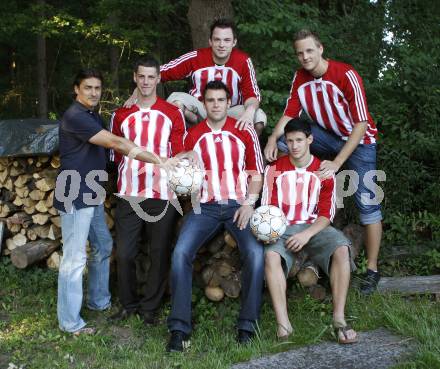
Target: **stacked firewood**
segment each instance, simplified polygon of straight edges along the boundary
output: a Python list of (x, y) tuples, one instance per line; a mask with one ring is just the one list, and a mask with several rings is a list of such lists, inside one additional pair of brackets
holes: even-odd
[[(46, 260), (47, 266), (54, 269), (58, 269), (62, 253), (60, 247), (62, 243), (60, 217), (53, 206), (54, 190), (60, 161), (57, 155), (51, 157), (47, 156), (23, 158), (0, 158), (0, 244), (3, 240), (2, 255), (10, 255), (12, 263), (19, 268), (25, 268), (30, 265)], [(196, 283), (203, 288), (207, 297), (213, 301), (219, 301), (225, 297), (238, 298), (241, 289), (240, 276), (241, 265), (239, 252), (235, 239), (226, 231), (222, 231), (201, 248), (194, 263), (194, 278)], [(307, 263), (305, 254), (300, 252), (297, 257), (289, 277), (296, 277), (301, 285), (307, 289), (311, 295), (319, 299), (326, 297), (325, 289), (319, 285), (315, 268)], [(114, 180), (110, 180), (110, 186), (107, 190), (108, 194), (105, 205), (107, 223), (114, 236), (115, 196)], [(354, 242), (356, 254), (362, 242), (362, 227), (354, 225), (345, 227), (344, 232)], [(191, 209), (190, 201), (181, 201), (185, 213)], [(177, 235), (182, 223), (182, 217), (178, 222), (175, 230)]]

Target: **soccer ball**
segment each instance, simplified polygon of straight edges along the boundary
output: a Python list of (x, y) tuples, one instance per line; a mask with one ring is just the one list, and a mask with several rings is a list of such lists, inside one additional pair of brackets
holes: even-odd
[(250, 220), (250, 226), (252, 232), (256, 238), (266, 244), (275, 243), (285, 232), (288, 222), (282, 210), (275, 206), (271, 205), (264, 205), (255, 210)]
[(188, 196), (195, 192), (199, 191), (202, 184), (204, 178), (204, 174), (202, 170), (196, 166), (192, 165), (187, 159), (182, 159), (179, 164), (170, 174), (168, 183), (170, 188), (179, 196)]

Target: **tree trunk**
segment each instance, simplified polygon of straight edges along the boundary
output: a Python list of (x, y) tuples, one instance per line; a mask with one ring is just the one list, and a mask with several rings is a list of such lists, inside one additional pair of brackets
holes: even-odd
[(193, 48), (196, 49), (208, 46), (208, 42), (210, 34), (210, 25), (214, 19), (222, 17), (233, 18), (233, 9), (231, 0), (191, 0), (187, 15), (188, 21), (190, 25), (193, 44)]
[[(37, 63), (38, 85), (38, 118), (47, 118), (48, 114), (48, 101), (47, 70), (46, 43), (46, 38), (42, 35), (37, 35)], [(38, 0), (38, 4), (41, 6), (45, 6), (45, 0)], [(43, 18), (43, 14), (41, 14), (41, 19)]]

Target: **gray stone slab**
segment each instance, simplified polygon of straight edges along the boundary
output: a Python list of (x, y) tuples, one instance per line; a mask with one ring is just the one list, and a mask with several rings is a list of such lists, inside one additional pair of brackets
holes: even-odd
[(401, 361), (414, 351), (416, 344), (413, 339), (404, 338), (393, 334), (387, 330), (382, 328), (372, 331), (359, 333), (359, 343), (348, 345), (341, 345), (335, 342), (328, 342), (312, 345), (281, 353), (234, 365), (230, 369), (374, 369), (382, 369), (389, 368)]

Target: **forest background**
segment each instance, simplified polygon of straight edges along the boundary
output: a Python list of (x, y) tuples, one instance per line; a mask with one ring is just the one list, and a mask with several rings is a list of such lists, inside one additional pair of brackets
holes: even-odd
[[(103, 0), (89, 1), (43, 0), (31, 1), (9, 0), (0, 4), (0, 119), (43, 117), (58, 119), (71, 102), (73, 76), (81, 66), (100, 68), (105, 74), (105, 88), (101, 108), (103, 116), (108, 119), (112, 111), (121, 104), (133, 90), (132, 65), (139, 55), (152, 54), (164, 63), (207, 42), (206, 20), (212, 13), (232, 16), (238, 25), (238, 46), (252, 57), (263, 99), (262, 106), (269, 118), (268, 134), (282, 114), (294, 71), (298, 65), (292, 46), (292, 34), (300, 28), (306, 27), (318, 32), (324, 44), (326, 57), (352, 64), (363, 78), (370, 111), (379, 129), (378, 168), (386, 172), (386, 181), (379, 183), (385, 193), (383, 205), (385, 230), (384, 241), (385, 248), (397, 245), (414, 248), (423, 245), (434, 269), (440, 269), (440, 127), (440, 7), (432, 0), (313, 0), (309, 1), (253, 0), (228, 1), (224, 0)], [(174, 90), (186, 90), (188, 82), (172, 82), (162, 87), (160, 93), (165, 97)], [(356, 212), (350, 203), (345, 214), (354, 219)]]

